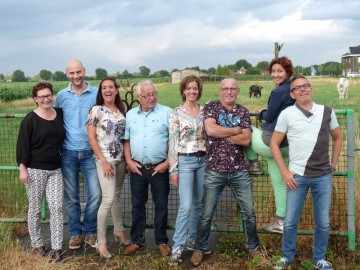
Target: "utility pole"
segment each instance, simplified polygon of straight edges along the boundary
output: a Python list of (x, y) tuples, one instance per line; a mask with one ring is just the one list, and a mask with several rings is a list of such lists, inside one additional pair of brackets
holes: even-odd
[(275, 42), (275, 58), (278, 58), (279, 57), (279, 53), (283, 45), (284, 44), (279, 45), (278, 42)]

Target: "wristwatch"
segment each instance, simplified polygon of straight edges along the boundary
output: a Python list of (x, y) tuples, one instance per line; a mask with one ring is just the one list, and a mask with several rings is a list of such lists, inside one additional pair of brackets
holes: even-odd
[(331, 167), (332, 171), (336, 171), (337, 169), (338, 168), (334, 165), (331, 165)]

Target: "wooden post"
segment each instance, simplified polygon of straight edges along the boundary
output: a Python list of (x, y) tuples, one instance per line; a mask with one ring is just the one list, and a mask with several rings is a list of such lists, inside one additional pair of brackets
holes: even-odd
[(279, 53), (283, 45), (284, 44), (279, 45), (278, 42), (275, 42), (275, 58), (278, 58), (279, 57)]

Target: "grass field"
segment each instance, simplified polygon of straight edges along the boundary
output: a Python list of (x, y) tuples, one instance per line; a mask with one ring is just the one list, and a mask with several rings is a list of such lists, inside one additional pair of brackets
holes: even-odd
[[(350, 78), (350, 83), (349, 98), (342, 100), (338, 99), (338, 94), (336, 90), (336, 85), (337, 79), (330, 77), (315, 77), (310, 79), (314, 92), (314, 98), (315, 102), (327, 105), (335, 109), (353, 109), (358, 113), (360, 109), (359, 103), (360, 99), (360, 78)], [(254, 111), (259, 110), (266, 107), (268, 97), (274, 86), (272, 82), (268, 81), (238, 81), (241, 89), (237, 102), (249, 108), (249, 110)], [(178, 88), (178, 84), (157, 84), (157, 88), (159, 93), (159, 102), (170, 107), (177, 107), (181, 102)], [(35, 105), (31, 98), (8, 102), (0, 101), (0, 113), (26, 113), (33, 109)], [(207, 101), (220, 98), (217, 90), (219, 86), (219, 83), (205, 83), (203, 89), (203, 94), (199, 103), (203, 105)], [(263, 86), (262, 94), (262, 98), (249, 98), (249, 94), (248, 90), (250, 85), (257, 84)], [(9, 92), (14, 91), (20, 87), (22, 92), (25, 91), (31, 92), (31, 87), (34, 83), (21, 83), (16, 86), (7, 86)], [(54, 85), (56, 92), (63, 87), (67, 86), (68, 82), (55, 82)], [(93, 85), (98, 86), (99, 81), (93, 81)], [(123, 97), (125, 89), (122, 87), (121, 92), (122, 97)]]
[[(61, 265), (55, 265), (34, 257), (27, 252), (22, 251), (19, 244), (14, 237), (14, 232), (18, 235), (26, 232), (23, 225), (15, 224), (0, 224), (0, 269), (187, 269), (182, 267), (168, 268), (166, 260), (160, 259), (154, 255), (130, 257), (117, 256), (115, 261), (109, 263), (98, 259), (96, 255), (92, 257), (75, 258)], [(357, 149), (360, 145), (359, 132), (360, 96), (360, 78), (350, 78), (349, 98), (340, 100), (336, 88), (336, 78), (312, 78), (311, 82), (314, 92), (314, 102), (332, 107), (334, 109), (351, 109), (355, 111), (356, 122), (355, 135)], [(257, 261), (249, 258), (239, 246), (239, 238), (243, 242), (242, 235), (234, 234), (224, 234), (211, 256), (200, 269), (270, 269), (268, 265), (264, 265), (263, 261)], [(274, 86), (272, 82), (258, 81), (239, 81), (241, 91), (237, 101), (253, 112), (266, 108), (267, 99)], [(345, 238), (335, 236), (330, 239), (328, 257), (336, 269), (360, 269), (360, 251), (352, 252), (347, 251), (347, 246)], [(159, 102), (170, 107), (175, 107), (182, 103), (177, 84), (158, 84)], [(264, 258), (271, 261), (277, 258), (281, 252), (281, 235), (260, 235), (261, 239)], [(32, 98), (8, 102), (0, 102), (0, 113), (26, 113), (35, 108)], [(306, 264), (311, 256), (312, 238), (308, 236), (301, 236), (298, 245), (298, 258), (306, 263), (304, 267), (299, 264), (297, 269), (313, 269)], [(207, 101), (220, 98), (217, 89), (220, 83), (208, 83), (204, 85), (202, 99), (198, 102), (203, 105)], [(262, 98), (249, 98), (248, 88), (253, 84), (263, 85)], [(359, 213), (360, 205), (359, 201), (360, 193), (359, 179), (356, 183), (357, 210), (358, 214), (357, 227), (357, 243), (360, 244), (360, 226)], [(359, 171), (359, 152), (356, 152), (357, 167), (355, 175), (358, 179)], [(0, 147), (5, 143), (1, 138)], [(120, 94), (124, 95), (124, 88)], [(7, 160), (14, 159), (7, 156)]]

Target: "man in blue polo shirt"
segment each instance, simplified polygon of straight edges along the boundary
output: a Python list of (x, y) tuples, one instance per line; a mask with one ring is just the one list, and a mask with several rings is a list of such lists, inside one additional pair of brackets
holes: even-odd
[(155, 208), (154, 224), (155, 238), (155, 242), (161, 255), (166, 256), (170, 255), (170, 249), (167, 244), (168, 238), (166, 233), (167, 225), (169, 184), (168, 163), (167, 159), (168, 149), (168, 120), (172, 109), (157, 103), (157, 93), (154, 85), (151, 81), (147, 80), (138, 83), (136, 88), (140, 106), (129, 111), (126, 116), (126, 122), (124, 152), (130, 175), (131, 196), (132, 208), (132, 225), (130, 233), (132, 243), (124, 251), (124, 255), (132, 255), (145, 245), (145, 234), (146, 214), (145, 207), (148, 197), (148, 186), (150, 185)]
[[(68, 217), (68, 224), (70, 236), (69, 249), (78, 249), (81, 245), (81, 235), (85, 234), (85, 242), (95, 248), (97, 229), (97, 212), (101, 202), (101, 189), (99, 183), (93, 154), (88, 138), (85, 127), (85, 123), (90, 109), (94, 106), (98, 89), (84, 80), (85, 73), (85, 69), (79, 60), (70, 60), (66, 69), (66, 74), (70, 82), (69, 86), (58, 93), (55, 103), (55, 107), (63, 109), (64, 118), (64, 124), (66, 131), (66, 136), (61, 154), (61, 168), (63, 176), (64, 186), (64, 203)], [(81, 212), (79, 193), (79, 169), (85, 177), (85, 186), (87, 194), (86, 206), (82, 225), (80, 220)]]

